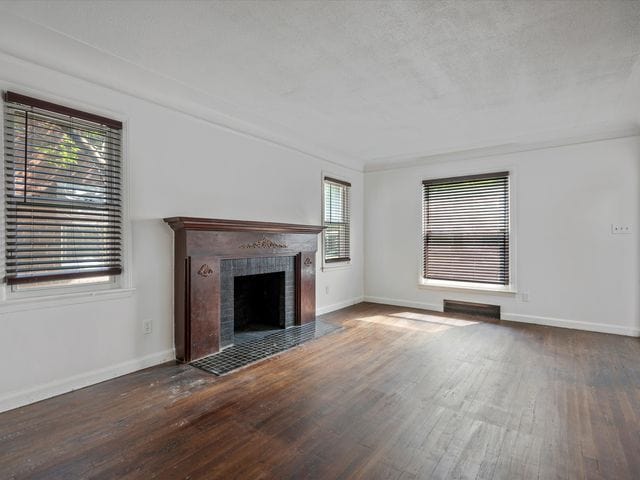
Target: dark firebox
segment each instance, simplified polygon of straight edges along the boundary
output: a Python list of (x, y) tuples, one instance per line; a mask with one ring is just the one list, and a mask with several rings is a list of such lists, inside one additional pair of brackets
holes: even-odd
[(234, 277), (234, 332), (264, 330), (285, 327), (285, 272), (268, 273), (240, 276)]

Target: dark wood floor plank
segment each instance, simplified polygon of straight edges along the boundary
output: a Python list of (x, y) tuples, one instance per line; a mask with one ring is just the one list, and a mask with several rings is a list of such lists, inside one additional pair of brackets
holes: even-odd
[(200, 479), (367, 479), (409, 480), (435, 478), (506, 479), (628, 479), (640, 478), (640, 340), (632, 338), (505, 322), (487, 322), (467, 317), (452, 317), (418, 310), (363, 303), (325, 316), (325, 320), (344, 325), (342, 330), (227, 376), (218, 378), (185, 365), (164, 364), (0, 415), (0, 478), (31, 479), (109, 478), (118, 479), (181, 478)]

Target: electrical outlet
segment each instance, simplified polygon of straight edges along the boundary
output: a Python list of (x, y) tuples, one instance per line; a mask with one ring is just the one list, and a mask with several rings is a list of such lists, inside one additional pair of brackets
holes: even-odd
[(618, 234), (630, 234), (631, 232), (631, 228), (629, 225), (613, 224), (611, 226), (611, 233), (615, 235)]
[(522, 291), (521, 298), (522, 302), (529, 302), (529, 292), (527, 291), (523, 292)]
[(325, 285), (325, 293), (328, 295), (330, 292), (330, 288), (328, 284), (326, 287)]
[(152, 332), (152, 320), (148, 319), (143, 321), (143, 331), (145, 335), (153, 333)]

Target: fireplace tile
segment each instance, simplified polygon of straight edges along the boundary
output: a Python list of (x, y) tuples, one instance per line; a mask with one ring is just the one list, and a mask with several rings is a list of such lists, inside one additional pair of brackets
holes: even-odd
[(195, 367), (217, 375), (223, 375), (232, 371), (289, 349), (311, 340), (342, 329), (342, 327), (320, 320), (302, 325), (295, 325), (290, 328), (273, 333), (261, 338), (227, 348), (220, 352), (191, 363)]

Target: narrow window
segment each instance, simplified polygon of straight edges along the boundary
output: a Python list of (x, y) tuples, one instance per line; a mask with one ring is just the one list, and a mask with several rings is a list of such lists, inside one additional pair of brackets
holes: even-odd
[(323, 236), (324, 240), (324, 263), (343, 262), (350, 261), (350, 192), (351, 184), (347, 182), (328, 177), (324, 177), (324, 205), (323, 224), (325, 228)]
[(8, 91), (5, 95), (5, 217), (6, 221), (5, 282), (9, 284), (41, 283), (55, 281), (59, 283), (75, 279), (97, 279), (120, 274), (122, 270), (121, 257), (121, 138), (122, 124), (116, 121), (14, 93)]
[(508, 172), (430, 180), (423, 181), (423, 230), (424, 262), (423, 279), (428, 280), (436, 280), (506, 286), (510, 284), (510, 253), (509, 176)]

